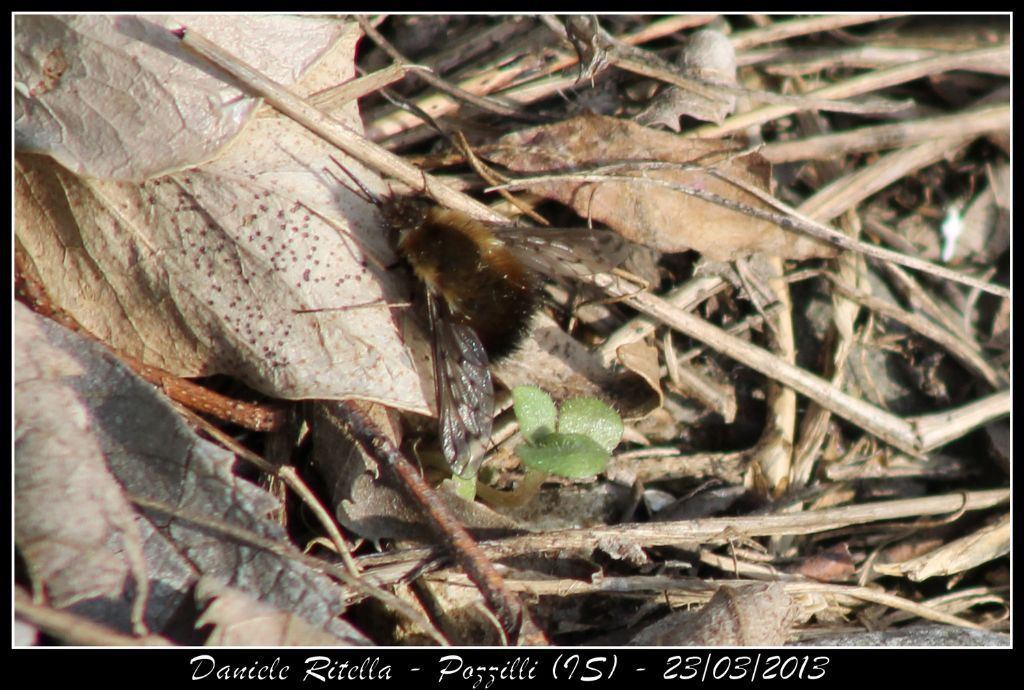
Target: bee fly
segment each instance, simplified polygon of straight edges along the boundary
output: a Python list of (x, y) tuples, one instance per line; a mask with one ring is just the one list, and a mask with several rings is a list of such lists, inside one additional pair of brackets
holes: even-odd
[(350, 175), (372, 202), (380, 208), (385, 223), (398, 232), (397, 250), (423, 287), (432, 346), (433, 369), (442, 451), (454, 474), (474, 476), (484, 455), (472, 447), (473, 440), (489, 438), (493, 421), (494, 393), (489, 364), (514, 352), (529, 331), (530, 323), (540, 303), (543, 278), (574, 278), (612, 269), (624, 259), (629, 243), (614, 233), (581, 228), (557, 229), (484, 222), (421, 198), (397, 197), (381, 201)]

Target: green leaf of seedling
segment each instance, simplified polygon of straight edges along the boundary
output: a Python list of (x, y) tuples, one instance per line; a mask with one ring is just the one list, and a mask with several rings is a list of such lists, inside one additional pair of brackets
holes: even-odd
[(470, 477), (463, 477), (453, 473), (450, 480), (454, 486), (455, 493), (462, 498), (471, 502), (475, 499), (476, 494), (477, 480), (476, 476)]
[(514, 410), (519, 423), (521, 432), (532, 444), (556, 430), (557, 413), (555, 405), (550, 396), (542, 389), (532, 386), (520, 386), (512, 390)]
[(527, 468), (570, 478), (590, 478), (603, 471), (610, 457), (601, 445), (588, 436), (574, 433), (567, 434), (559, 433), (551, 433), (532, 444), (522, 444), (515, 450)]
[(590, 437), (608, 453), (611, 453), (620, 442), (624, 428), (621, 418), (615, 410), (602, 401), (591, 398), (575, 398), (566, 401), (561, 407), (558, 425), (558, 434), (580, 434)]

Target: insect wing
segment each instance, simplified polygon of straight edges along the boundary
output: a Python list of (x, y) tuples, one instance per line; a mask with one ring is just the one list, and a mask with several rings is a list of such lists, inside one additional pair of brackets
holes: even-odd
[(582, 278), (596, 273), (607, 272), (621, 265), (629, 254), (629, 244), (624, 238), (611, 232), (593, 230), (585, 228), (538, 228), (514, 226), (494, 228), (493, 233), (513, 251), (517, 258), (532, 270), (549, 277)]
[(492, 429), (494, 400), (493, 387), (487, 354), (474, 329), (455, 321), (443, 299), (431, 293), (427, 300), (433, 347), (433, 367), (440, 424), (441, 445), (445, 457), (454, 473), (472, 477), (483, 456), (480, 452), (474, 457), (472, 440), (489, 438)]

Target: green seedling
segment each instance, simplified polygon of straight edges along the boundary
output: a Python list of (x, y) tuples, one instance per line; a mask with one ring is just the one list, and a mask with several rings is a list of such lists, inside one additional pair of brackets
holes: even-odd
[(549, 474), (578, 479), (592, 477), (604, 471), (611, 453), (620, 441), (624, 425), (616, 411), (600, 400), (585, 398), (569, 399), (559, 410), (547, 392), (532, 386), (522, 386), (512, 390), (514, 410), (520, 425), (520, 431), (527, 441), (516, 448), (516, 452), (526, 468), (526, 474), (518, 489), (512, 492), (496, 491), (472, 478), (453, 477), (455, 493), (470, 501), (478, 494), (489, 504), (512, 507), (523, 504), (535, 495)]
[(564, 403), (559, 411), (548, 394), (539, 388), (526, 386), (515, 388), (512, 392), (515, 413), (518, 419), (521, 432), (528, 442), (516, 448), (516, 453), (529, 470), (578, 479), (591, 477), (602, 472), (610, 458), (610, 454), (622, 439), (623, 423), (616, 411), (600, 400), (585, 398), (570, 399)]

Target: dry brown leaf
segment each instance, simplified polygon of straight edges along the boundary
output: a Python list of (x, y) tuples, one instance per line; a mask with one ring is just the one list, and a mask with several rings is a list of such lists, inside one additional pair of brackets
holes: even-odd
[(657, 397), (656, 409), (661, 407), (664, 401), (664, 395), (660, 382), (660, 371), (658, 349), (645, 341), (637, 341), (617, 348), (616, 354), (623, 367), (636, 374), (647, 384)]
[[(676, 132), (680, 132), (680, 118), (686, 115), (698, 120), (721, 124), (736, 106), (736, 97), (728, 91), (722, 91), (716, 99), (672, 85), (658, 94), (646, 108), (634, 119), (639, 123), (646, 126), (661, 124)], [(706, 29), (693, 33), (679, 59), (681, 73), (705, 82), (716, 82), (736, 86), (736, 56), (731, 40), (720, 32), (712, 29)]]
[[(773, 224), (694, 196), (651, 184), (618, 182), (548, 181), (527, 187), (530, 191), (571, 206), (582, 217), (604, 223), (631, 240), (669, 253), (694, 249), (714, 260), (730, 260), (758, 251), (792, 260), (834, 255), (833, 248), (817, 240), (781, 229)], [(729, 160), (734, 147), (718, 141), (685, 138), (610, 117), (589, 114), (551, 125), (533, 128), (508, 135), (480, 153), (520, 173), (565, 173), (601, 165), (654, 161), (707, 166), (713, 163), (716, 170), (763, 191), (769, 191), (770, 165), (756, 152)], [(745, 191), (702, 170), (646, 170), (644, 176), (703, 191), (761, 210), (770, 210), (765, 203)]]
[(847, 580), (855, 571), (855, 565), (847, 544), (843, 542), (804, 559), (793, 571), (821, 582), (841, 582)]
[(58, 609), (94, 599), (121, 600), (128, 579), (146, 580), (143, 555), (143, 537), (136, 524), (134, 510), (106, 463), (88, 400), (83, 400), (68, 380), (85, 375), (84, 367), (58, 343), (50, 342), (44, 330), (50, 325), (18, 303), (15, 307), (15, 425), (16, 449), (14, 458), (15, 542), (29, 570), (35, 589)]
[(245, 592), (227, 585), (214, 577), (204, 577), (196, 584), (195, 597), (201, 608), (205, 609), (196, 621), (195, 628), (211, 625), (213, 629), (205, 642), (206, 646), (258, 646), (265, 647), (288, 646), (339, 646), (364, 645), (369, 642), (364, 638), (341, 638), (312, 627), (300, 617), (291, 612), (278, 609), (254, 598)]
[[(287, 118), (240, 111), (233, 142), (176, 164), (181, 171), (138, 182), (74, 175), (43, 157), (19, 155), (16, 165), (16, 237), (18, 246), (41, 279), (51, 299), (91, 332), (118, 350), (182, 377), (227, 372), (270, 396), (284, 398), (363, 398), (418, 412), (429, 409), (419, 379), (387, 302), (397, 301), (402, 289), (383, 267), (391, 256), (369, 204), (342, 193), (336, 178), (325, 171), (335, 150)], [(62, 76), (61, 87), (41, 95), (28, 92), (21, 100), (28, 111), (60, 96), (64, 113), (102, 96), (95, 80), (72, 69)], [(352, 71), (352, 41), (340, 41), (337, 22), (328, 22), (318, 55), (334, 44), (329, 63), (306, 75), (299, 89), (322, 87), (324, 68), (335, 79)], [(102, 23), (81, 41), (89, 43), (114, 35), (119, 54), (146, 53), (146, 60), (155, 60), (142, 37), (125, 34), (117, 23)], [(180, 54), (158, 52), (167, 63), (164, 87), (173, 95), (204, 71), (179, 60)], [(126, 177), (144, 176), (154, 152), (145, 140), (119, 148)], [(43, 125), (28, 117), (18, 121), (18, 141), (45, 141)], [(207, 115), (201, 108), (184, 106), (173, 126), (198, 129)], [(62, 120), (68, 138), (89, 139), (80, 119)], [(84, 159), (102, 154), (80, 145), (72, 165), (94, 172)], [(148, 123), (156, 133), (168, 126), (158, 109)], [(224, 39), (232, 49), (247, 36), (240, 28)], [(141, 109), (146, 99), (130, 91), (120, 96)], [(118, 85), (132, 81), (119, 72), (108, 77)], [(115, 61), (112, 68), (131, 70), (131, 59)], [(103, 173), (112, 165), (103, 161), (94, 170)], [(292, 67), (298, 75), (307, 64)]]
[[(31, 558), (37, 587), (51, 589), (64, 602), (87, 599), (94, 604), (91, 614), (118, 631), (136, 632), (143, 623), (152, 631), (162, 631), (183, 606), (198, 575), (214, 574), (273, 606), (301, 616), (311, 625), (346, 638), (360, 635), (338, 616), (344, 612), (344, 588), (302, 562), (282, 527), (265, 517), (280, 507), (275, 497), (233, 473), (236, 456), (197, 436), (153, 386), (137, 377), (105, 348), (16, 304), (18, 344), (17, 371), (25, 377), (17, 388), (16, 427), (19, 439), (15, 455), (19, 489), (15, 513), (21, 522), (18, 548)], [(126, 495), (146, 510), (125, 507)], [(70, 456), (82, 467), (70, 468), (62, 464)], [(132, 575), (136, 586), (117, 586)], [(78, 453), (62, 448), (69, 440)], [(67, 503), (73, 515), (59, 509)]]
[(763, 584), (759, 583), (740, 587), (723, 585), (700, 611), (695, 613), (687, 611), (674, 612), (640, 631), (628, 644), (636, 646), (777, 646), (785, 644), (791, 628), (798, 618), (799, 608), (780, 583)]
[(117, 15), (22, 15), (15, 17), (15, 109), (17, 150), (50, 154), (66, 169), (87, 177), (139, 181), (194, 165), (215, 155), (245, 127), (259, 103), (196, 61), (169, 32), (187, 22), (188, 27), (230, 47), (242, 58), (276, 80), (290, 84), (300, 77), (309, 80), (308, 70), (340, 43), (350, 54), (359, 34), (353, 24), (309, 17), (248, 15), (131, 16)]

